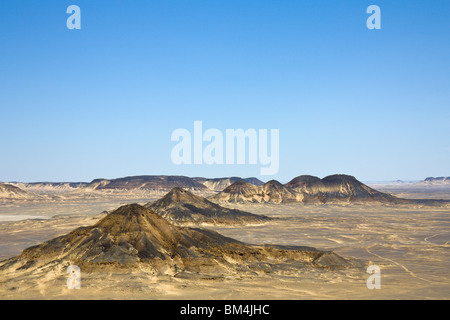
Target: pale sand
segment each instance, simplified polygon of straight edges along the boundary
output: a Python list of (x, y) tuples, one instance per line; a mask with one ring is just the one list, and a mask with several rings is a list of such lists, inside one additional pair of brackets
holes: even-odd
[[(381, 290), (368, 290), (365, 283), (370, 274), (355, 270), (334, 271), (315, 269), (306, 269), (296, 274), (257, 274), (250, 276), (231, 275), (217, 278), (206, 275), (179, 277), (150, 277), (144, 273), (102, 274), (81, 274), (81, 290), (69, 290), (66, 286), (67, 276), (63, 273), (39, 273), (33, 278), (8, 280), (0, 278), (0, 299), (237, 299), (450, 299), (450, 208), (421, 208), (372, 205), (361, 206), (317, 205), (297, 205), (237, 205), (233, 207), (254, 213), (280, 218), (264, 225), (233, 227), (208, 227), (225, 235), (245, 242), (258, 244), (263, 243), (310, 246), (334, 251), (342, 256), (362, 259), (381, 267)], [(72, 216), (36, 221), (0, 222), (0, 259), (17, 255), (25, 248), (67, 233), (80, 225), (91, 225), (103, 216), (99, 212), (116, 208), (119, 204), (95, 201), (90, 207), (88, 202), (77, 203), (21, 204), (0, 207), (0, 214), (14, 214), (35, 215), (48, 217), (58, 214), (66, 214)]]

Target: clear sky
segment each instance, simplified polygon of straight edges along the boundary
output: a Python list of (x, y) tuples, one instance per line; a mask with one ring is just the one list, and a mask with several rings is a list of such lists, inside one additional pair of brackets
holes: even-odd
[[(89, 181), (95, 178), (114, 178), (133, 175), (170, 174), (213, 177), (230, 176), (257, 176), (264, 180), (277, 179), (283, 182), (302, 174), (324, 176), (336, 173), (350, 174), (363, 181), (412, 180), (433, 176), (450, 176), (450, 1), (446, 0), (338, 0), (167, 0), (123, 1), (111, 0), (31, 1), (1, 0), (0, 8), (0, 181)], [(259, 176), (260, 165), (174, 165), (171, 160), (171, 133), (178, 128), (193, 130), (194, 120), (201, 120), (205, 129), (280, 129), (280, 167), (276, 176)], [(68, 30), (66, 8), (73, 3), (81, 8), (81, 30)], [(368, 30), (366, 8), (373, 3), (381, 8), (381, 30)]]

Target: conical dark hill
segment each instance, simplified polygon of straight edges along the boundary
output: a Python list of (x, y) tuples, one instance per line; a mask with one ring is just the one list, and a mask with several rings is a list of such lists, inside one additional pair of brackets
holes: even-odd
[(25, 273), (35, 276), (40, 273), (43, 277), (50, 272), (62, 272), (70, 265), (78, 265), (82, 272), (124, 272), (131, 270), (154, 274), (168, 274), (173, 275), (179, 272), (212, 273), (230, 273), (255, 272), (263, 263), (266, 270), (268, 262), (273, 269), (286, 261), (300, 268), (307, 266), (332, 268), (349, 267), (354, 266), (351, 262), (333, 253), (306, 247), (265, 246), (249, 245), (208, 230), (174, 226), (152, 211), (140, 205), (134, 204), (120, 207), (92, 226), (79, 228), (64, 236), (58, 237), (39, 245), (26, 249), (19, 256), (0, 262), (0, 272), (15, 276)]
[(202, 197), (193, 194), (181, 188), (174, 188), (162, 198), (154, 202), (148, 204), (145, 206), (169, 221), (176, 223), (192, 223), (190, 222), (201, 223), (228, 224), (236, 224), (259, 223), (271, 220), (266, 216), (254, 214), (239, 210), (226, 208), (212, 202)]

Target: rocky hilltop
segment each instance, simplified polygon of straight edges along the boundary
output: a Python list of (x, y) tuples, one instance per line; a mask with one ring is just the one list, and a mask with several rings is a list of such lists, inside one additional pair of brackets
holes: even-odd
[(395, 202), (397, 198), (389, 194), (380, 192), (367, 186), (359, 181), (353, 176), (339, 174), (328, 176), (322, 179), (312, 176), (300, 176), (295, 178), (285, 185), (297, 192), (302, 193), (320, 200), (321, 202), (340, 201), (342, 200), (351, 202), (354, 201), (368, 201), (391, 202)]
[(244, 181), (240, 181), (235, 183), (234, 183), (226, 188), (221, 192), (209, 198), (214, 201), (220, 201), (234, 203), (243, 202), (260, 203), (262, 198), (260, 191), (258, 187), (254, 185)]
[(292, 189), (288, 188), (276, 180), (272, 180), (259, 187), (261, 191), (262, 197), (263, 202), (278, 203), (284, 203), (301, 202), (306, 199), (303, 195), (295, 192)]
[(178, 187), (173, 189), (162, 198), (154, 202), (149, 203), (144, 206), (158, 214), (167, 220), (177, 224), (184, 223), (192, 223), (231, 224), (237, 224), (260, 223), (266, 222), (271, 219), (262, 215), (258, 215), (239, 210), (226, 208), (212, 202), (202, 197), (193, 194), (181, 188)]
[(226, 202), (271, 203), (289, 203), (296, 202), (311, 203), (318, 202), (322, 203), (331, 202), (371, 202), (375, 201), (380, 202), (395, 202), (399, 199), (391, 195), (377, 191), (365, 185), (352, 176), (344, 175), (336, 175), (328, 176), (322, 179), (312, 176), (304, 175), (295, 178), (284, 185), (275, 180), (270, 181), (261, 186), (254, 186), (246, 183), (240, 182), (231, 185), (219, 193), (209, 198), (213, 201)]
[(230, 177), (228, 178), (214, 178), (212, 179), (206, 178), (197, 177), (192, 179), (204, 185), (209, 189), (215, 191), (221, 191), (232, 184), (238, 182), (247, 182), (257, 186), (264, 184), (263, 182), (258, 179), (253, 177), (251, 178)]
[(319, 267), (332, 269), (352, 267), (354, 263), (331, 252), (308, 247), (294, 247), (270, 245), (251, 245), (223, 236), (216, 232), (196, 228), (176, 227), (149, 209), (137, 204), (123, 206), (112, 212), (92, 226), (78, 228), (66, 235), (58, 237), (36, 246), (26, 249), (18, 256), (0, 262), (0, 273), (3, 278), (16, 277), (25, 273), (35, 277), (40, 274), (44, 277), (54, 274), (64, 273), (69, 265), (76, 265), (85, 273), (92, 273), (97, 271), (108, 272), (140, 269), (143, 273), (175, 275), (180, 272), (235, 274), (244, 274), (248, 272), (270, 272), (275, 270), (281, 265), (287, 265), (291, 268)]
[(304, 198), (302, 194), (296, 193), (279, 182), (275, 180), (272, 180), (262, 185), (258, 186), (243, 181), (237, 182), (224, 189), (223, 191), (213, 196), (209, 197), (210, 200), (218, 202), (241, 203), (286, 203), (301, 202)]

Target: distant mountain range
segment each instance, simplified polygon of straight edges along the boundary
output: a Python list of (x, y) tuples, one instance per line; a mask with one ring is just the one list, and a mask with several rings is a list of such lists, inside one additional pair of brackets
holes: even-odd
[(214, 191), (220, 191), (235, 182), (240, 181), (245, 181), (258, 185), (260, 185), (264, 183), (256, 178), (247, 178), (245, 179), (237, 177), (223, 178), (217, 178), (213, 179), (198, 177), (192, 178), (184, 176), (132, 176), (130, 177), (120, 178), (111, 180), (105, 179), (97, 179), (86, 185), (86, 188), (91, 188), (97, 190), (113, 189), (130, 190), (134, 189), (153, 190), (171, 190), (172, 188), (179, 187), (194, 191), (205, 191), (209, 190)]
[(98, 179), (94, 180), (85, 187), (87, 188), (97, 190), (109, 190), (113, 189), (118, 190), (132, 190), (136, 189), (160, 191), (161, 190), (171, 190), (172, 188), (179, 187), (185, 188), (194, 191), (198, 191), (207, 190), (207, 187), (191, 178), (183, 176), (134, 176), (130, 177), (127, 177), (109, 180), (110, 179)]
[[(174, 188), (181, 188), (191, 192), (204, 192), (210, 195), (209, 200), (213, 202), (244, 203), (318, 203), (341, 202), (371, 202), (394, 203), (410, 203), (414, 200), (400, 199), (388, 193), (378, 191), (362, 183), (352, 176), (340, 174), (336, 174), (322, 178), (308, 175), (303, 175), (296, 177), (284, 185), (275, 179), (265, 183), (256, 178), (243, 178), (237, 177), (215, 178), (157, 175), (133, 176), (114, 179), (96, 179), (89, 183), (85, 182), (63, 182), (59, 183), (45, 182), (24, 183), (20, 182), (0, 184), (0, 199), (19, 199), (38, 198), (45, 195), (69, 194), (73, 192), (78, 194), (107, 191), (132, 192), (143, 191), (167, 193)], [(443, 186), (450, 184), (450, 177), (439, 177), (437, 178), (428, 178), (418, 184), (424, 185)], [(420, 204), (426, 203), (420, 199)]]
[(197, 177), (193, 178), (184, 176), (150, 175), (134, 176), (112, 179), (96, 179), (90, 182), (10, 182), (8, 185), (17, 187), (24, 192), (30, 192), (38, 194), (59, 194), (79, 190), (89, 191), (98, 190), (120, 190), (124, 191), (141, 190), (169, 192), (172, 188), (179, 187), (192, 191), (221, 191), (228, 186), (237, 181), (245, 181), (257, 185), (261, 185), (264, 183), (256, 178), (243, 178), (237, 177), (215, 178), (207, 178)]

